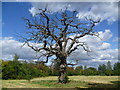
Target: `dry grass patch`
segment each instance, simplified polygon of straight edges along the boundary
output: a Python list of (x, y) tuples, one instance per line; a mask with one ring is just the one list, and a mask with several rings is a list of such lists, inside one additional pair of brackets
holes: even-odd
[(111, 81), (119, 81), (118, 77), (119, 79), (120, 77), (116, 76), (70, 76), (69, 78), (72, 80), (78, 81), (82, 81), (89, 82), (98, 83), (111, 84)]
[(107, 87), (105, 88), (109, 87), (107, 88), (117, 87), (120, 82), (118, 78), (118, 76), (69, 76), (69, 78), (70, 82), (66, 84), (59, 84), (57, 79), (59, 78), (56, 76), (50, 76), (48, 77), (44, 77), (36, 78), (32, 79), (29, 83), (27, 80), (3, 80), (3, 87), (6, 88), (100, 88), (98, 87), (102, 88)]

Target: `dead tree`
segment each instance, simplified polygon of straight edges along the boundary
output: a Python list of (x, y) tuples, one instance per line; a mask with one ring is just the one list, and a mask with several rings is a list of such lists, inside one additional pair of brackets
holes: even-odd
[[(59, 78), (59, 82), (64, 83), (68, 82), (67, 81), (65, 82), (66, 73), (66, 69), (67, 65), (77, 65), (75, 64), (69, 63), (68, 64), (66, 60), (69, 55), (76, 50), (81, 46), (85, 51), (89, 52), (89, 50), (86, 43), (79, 40), (81, 38), (87, 35), (98, 36), (98, 33), (93, 29), (96, 24), (100, 22), (100, 19), (96, 20), (91, 19), (93, 18), (87, 17), (83, 20), (77, 18), (76, 16), (78, 12), (76, 11), (71, 12), (66, 9), (66, 10), (58, 12), (52, 13), (50, 13), (46, 8), (44, 9), (39, 9), (40, 12), (35, 17), (34, 16), (32, 20), (30, 19), (25, 18), (24, 20), (25, 20), (29, 31), (26, 33), (30, 36), (25, 38), (24, 39), (24, 45), (26, 44), (35, 51), (38, 52), (44, 52), (43, 56), (47, 57), (46, 58), (46, 61), (42, 61), (41, 63), (47, 63), (50, 57), (55, 56), (56, 56), (56, 60), (60, 59), (59, 68), (59, 74), (60, 72)], [(31, 44), (30, 42), (33, 42), (37, 44), (41, 44), (42, 45), (38, 47)]]

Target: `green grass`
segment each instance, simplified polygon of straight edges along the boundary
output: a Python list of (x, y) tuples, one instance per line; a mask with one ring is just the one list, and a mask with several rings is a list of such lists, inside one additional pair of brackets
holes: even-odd
[(79, 81), (71, 81), (66, 84), (61, 84), (57, 82), (59, 81), (55, 80), (44, 80), (40, 81), (36, 81), (38, 82), (34, 81), (33, 80), (32, 84), (36, 84), (39, 85), (37, 84), (42, 85), (46, 87), (55, 88), (69, 88), (78, 87), (82, 87), (82, 88), (87, 86), (87, 83), (82, 81), (83, 82)]
[(118, 78), (118, 76), (69, 76), (70, 82), (69, 82), (66, 84), (62, 84), (58, 83), (57, 78), (56, 76), (48, 76), (50, 77), (45, 77), (35, 78), (30, 81), (30, 82), (26, 80), (5, 80), (1, 81), (3, 82), (2, 86), (3, 84), (3, 88), (106, 88), (104, 87), (109, 88), (113, 88), (118, 87), (118, 85), (120, 82)]

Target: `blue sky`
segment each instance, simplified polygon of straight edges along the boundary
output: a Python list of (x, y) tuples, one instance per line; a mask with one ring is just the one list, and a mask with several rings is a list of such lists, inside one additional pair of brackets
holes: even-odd
[(30, 3), (25, 3), (11, 2), (7, 2), (9, 3), (5, 2), (1, 5), (4, 5), (2, 6), (3, 10), (2, 13), (3, 17), (2, 20), (4, 24), (3, 27), (3, 37), (7, 37), (10, 36), (11, 38), (11, 36), (16, 38), (16, 36), (14, 34), (18, 33), (16, 32), (21, 33), (25, 30), (26, 30), (25, 25), (25, 23), (23, 19), (21, 18), (29, 16), (30, 14), (28, 10), (31, 6)]
[[(20, 33), (24, 34), (25, 30), (26, 32), (25, 21), (21, 18), (31, 16), (30, 11), (29, 13), (29, 9), (32, 7), (31, 3), (21, 2), (3, 2), (2, 10), (2, 14), (3, 18), (2, 19), (3, 25), (3, 29), (2, 36), (5, 37), (12, 37), (17, 38), (16, 34), (19, 33)], [(96, 28), (98, 29), (96, 30), (103, 31), (106, 29), (110, 29), (113, 34), (113, 38), (111, 38), (111, 39), (106, 42), (108, 42), (112, 44), (112, 48), (116, 48), (117, 47), (116, 44), (118, 43), (114, 42), (111, 42), (112, 40), (113, 39), (117, 37), (118, 37), (118, 21), (115, 22), (111, 24), (107, 24), (109, 23), (105, 20), (98, 25), (97, 26)]]
[[(28, 57), (24, 55), (22, 55), (19, 53), (23, 51), (17, 52), (14, 48), (14, 44), (13, 45), (12, 43), (13, 47), (9, 47), (11, 46), (10, 44), (11, 42), (15, 42), (16, 44), (20, 44), (17, 46), (19, 47), (22, 42), (20, 42), (18, 37), (15, 35), (18, 33), (22, 35), (24, 35), (27, 28), (24, 26), (26, 25), (23, 19), (21, 18), (26, 17), (32, 17), (33, 14), (36, 13), (36, 8), (44, 8), (46, 4), (47, 3), (42, 3), (24, 2), (3, 2), (2, 5), (2, 35), (3, 39), (1, 41), (3, 45), (2, 44), (2, 48), (8, 47), (7, 48), (6, 50), (3, 49), (3, 59), (12, 59), (12, 55), (13, 57), (14, 53), (17, 53), (21, 55), (21, 59), (34, 59), (35, 55), (31, 55), (33, 51), (28, 49), (29, 48), (25, 47), (23, 48), (26, 49), (25, 53), (29, 52), (30, 56), (29, 54)], [(105, 50), (101, 49), (101, 52), (99, 52), (100, 53), (105, 52), (107, 52), (108, 56), (101, 55), (100, 57), (106, 57), (106, 60), (111, 60), (109, 55), (111, 55), (111, 53), (113, 53), (117, 56), (116, 51), (118, 49), (118, 24), (117, 11), (115, 11), (117, 8), (116, 3), (83, 3), (85, 4), (78, 2), (80, 3), (48, 3), (48, 9), (54, 12), (57, 12), (58, 9), (64, 8), (65, 5), (67, 5), (70, 7), (70, 11), (72, 11), (74, 9), (78, 9), (79, 16), (83, 14), (83, 12), (87, 14), (84, 15), (92, 15), (93, 17), (97, 16), (101, 16), (102, 20), (102, 21), (100, 24), (96, 25), (96, 30), (98, 30), (98, 32), (102, 32), (105, 36), (101, 36), (107, 39), (99, 42), (104, 43), (103, 47), (95, 45), (97, 46), (95, 47), (105, 48)], [(99, 61), (91, 59), (94, 62), (103, 63), (102, 59), (98, 60)], [(111, 56), (111, 57), (115, 57), (112, 59), (114, 60), (113, 63), (118, 59), (116, 56)], [(5, 43), (10, 45), (10, 46), (4, 45)], [(85, 57), (86, 61), (88, 58), (85, 54), (86, 58)], [(91, 46), (92, 48), (92, 44), (88, 41)], [(19, 50), (20, 48), (18, 49), (16, 45), (16, 49)], [(84, 60), (83, 63), (85, 64)], [(98, 7), (101, 6), (101, 8)], [(85, 8), (83, 9), (81, 9), (81, 8)], [(85, 40), (87, 40), (86, 37)], [(114, 51), (115, 51), (115, 52), (111, 52)], [(79, 6), (80, 8), (79, 10)], [(93, 42), (95, 43), (97, 42)], [(114, 10), (111, 10), (112, 9)], [(12, 51), (9, 51), (10, 50)], [(97, 53), (98, 54), (98, 51)]]

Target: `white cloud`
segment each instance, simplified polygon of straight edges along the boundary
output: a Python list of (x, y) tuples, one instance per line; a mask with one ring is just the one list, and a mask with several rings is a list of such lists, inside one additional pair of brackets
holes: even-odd
[(110, 30), (108, 29), (107, 28), (103, 34), (102, 30), (100, 33), (99, 31), (100, 37), (102, 40), (102, 41), (106, 41), (112, 37), (112, 34)]
[(98, 59), (102, 60), (111, 59), (112, 58), (110, 54), (104, 54), (100, 55), (100, 58)]
[[(100, 36), (102, 33), (103, 41), (98, 38), (91, 36), (86, 36), (83, 38), (79, 40), (83, 41), (87, 42), (87, 43), (89, 47), (92, 51), (93, 52), (89, 53), (89, 57), (87, 54), (83, 49), (81, 46), (77, 51), (76, 51), (70, 55), (67, 59), (71, 61), (73, 61), (77, 59), (78, 61), (79, 59), (79, 64), (82, 65), (96, 66), (100, 64), (104, 63), (108, 61), (112, 61), (110, 62), (113, 63), (117, 62), (118, 58), (118, 49), (111, 49), (111, 44), (106, 42), (108, 40), (112, 37), (112, 34), (110, 30), (106, 30), (103, 32), (98, 32), (101, 33)], [(28, 59), (28, 60), (32, 59), (32, 60), (36, 59), (36, 53), (30, 48), (26, 46), (22, 47), (21, 46), (23, 43), (16, 40), (15, 41), (13, 37), (4, 37), (0, 39), (0, 48), (2, 48), (2, 59), (9, 60), (13, 59), (13, 57), (15, 53), (20, 56), (20, 59)], [(106, 36), (107, 34), (107, 39), (104, 38)], [(41, 45), (40, 43), (39, 47)], [(33, 44), (35, 43), (30, 43)]]
[(75, 3), (74, 1), (74, 3), (70, 2), (48, 2), (34, 3), (36, 2), (32, 3), (33, 8), (32, 6), (31, 9), (28, 10), (32, 13), (33, 16), (36, 12), (37, 13), (35, 9), (36, 8), (45, 8), (47, 4), (47, 7), (50, 11), (55, 12), (56, 12), (60, 10), (65, 8), (66, 7), (70, 7), (68, 8), (70, 11), (77, 10), (78, 12), (77, 16), (80, 18), (84, 18), (85, 16), (89, 16), (89, 15), (94, 19), (98, 19), (96, 18), (100, 17), (102, 21), (105, 20), (107, 20), (109, 24), (113, 23), (113, 22), (117, 21), (118, 17), (118, 7), (117, 3), (113, 2), (103, 2), (105, 3), (101, 2), (103, 3), (99, 2), (79, 2)]
[(89, 15), (94, 19), (101, 18), (102, 22), (103, 20), (107, 20), (109, 24), (113, 23), (114, 22), (118, 19), (118, 10), (117, 3), (112, 3), (114, 2), (110, 3), (99, 3), (91, 5), (91, 6), (89, 11), (81, 12), (78, 13), (78, 15), (80, 18), (82, 14), (83, 16), (81, 17), (89, 16)]
[(0, 56), (2, 56), (2, 60), (3, 59), (7, 60), (11, 60), (16, 53), (19, 57), (20, 55), (20, 59), (35, 59), (36, 57), (36, 53), (30, 48), (26, 46), (28, 45), (23, 46), (25, 47), (20, 47), (24, 44), (20, 42), (16, 40), (15, 41), (13, 37), (3, 37), (0, 41), (0, 48), (2, 48), (2, 55), (1, 54)]
[(105, 43), (107, 42), (103, 43), (102, 44), (99, 48), (101, 50), (109, 49), (111, 45), (109, 44), (111, 43)]
[[(99, 33), (99, 37), (101, 38), (99, 38), (95, 36), (93, 36), (87, 35), (81, 38), (80, 37), (80, 41), (82, 41), (89, 45), (89, 48), (93, 51), (97, 50), (96, 49), (98, 50), (101, 49), (99, 50), (111, 48), (109, 47), (111, 46), (110, 43), (103, 42), (109, 40), (112, 36), (112, 34), (110, 30), (105, 30), (104, 32), (102, 31), (97, 32)], [(102, 39), (102, 40), (101, 41), (101, 39)]]
[(36, 16), (34, 15), (38, 13), (38, 9), (35, 8), (35, 7), (31, 7), (33, 8), (29, 9), (29, 12), (32, 13), (32, 16)]
[(102, 31), (99, 32), (100, 36), (102, 39), (101, 41), (99, 38), (92, 36), (86, 36), (80, 39), (80, 41), (85, 41), (92, 52), (88, 53), (88, 54), (87, 56), (87, 52), (84, 51), (82, 47), (81, 47), (76, 51), (73, 52), (67, 59), (72, 61), (79, 60), (79, 64), (82, 65), (90, 65), (94, 66), (94, 63), (96, 67), (98, 63), (98, 65), (101, 64), (108, 62), (106, 61), (111, 61), (111, 63), (114, 63), (118, 61), (118, 49), (113, 49), (111, 48), (111, 44), (106, 42), (108, 40), (112, 37), (112, 34), (110, 30), (105, 30), (104, 32)]

